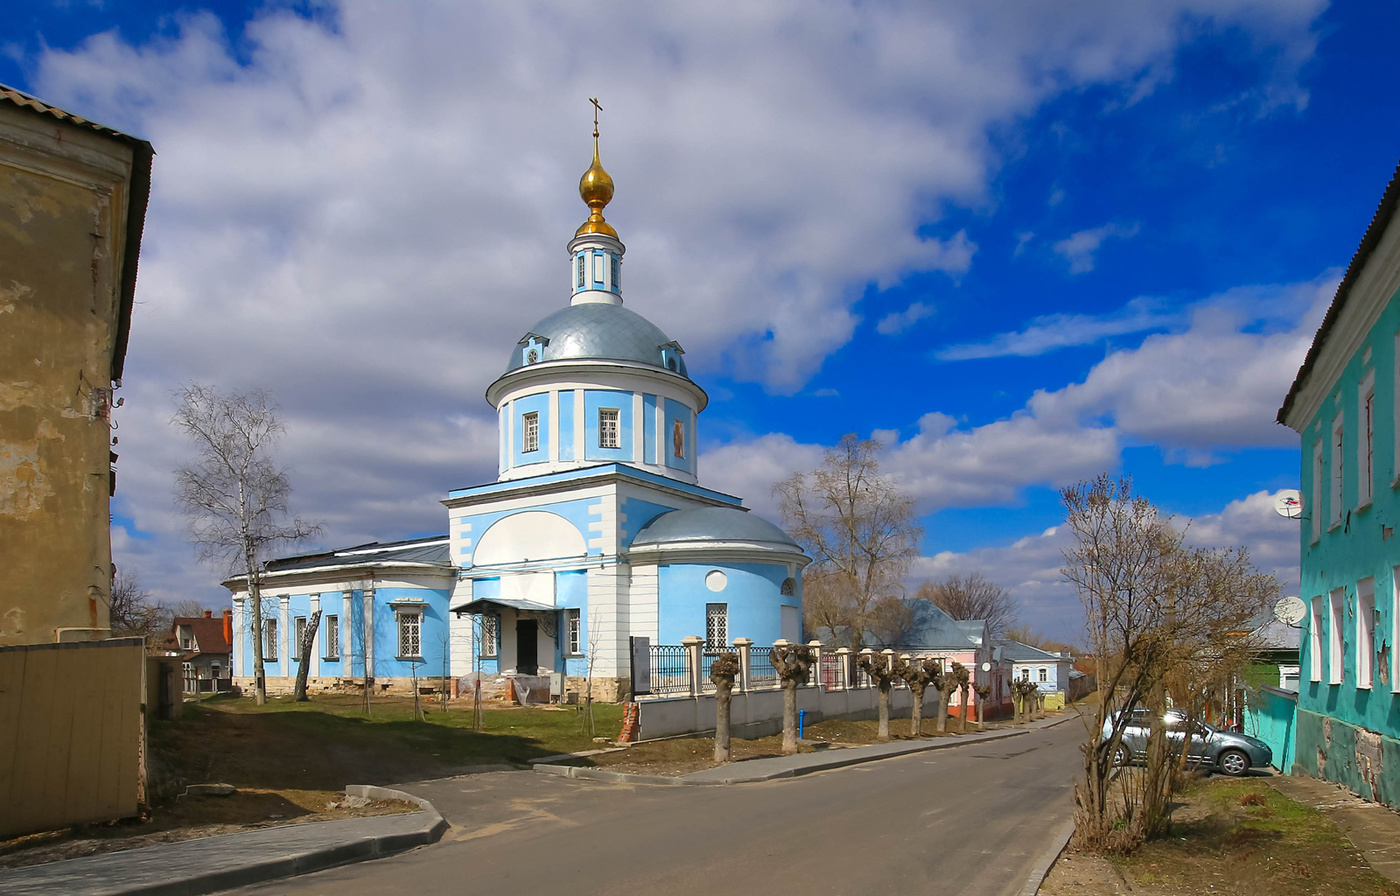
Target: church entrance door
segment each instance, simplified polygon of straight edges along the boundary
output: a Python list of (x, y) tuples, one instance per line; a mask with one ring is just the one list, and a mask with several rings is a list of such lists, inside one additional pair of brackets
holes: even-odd
[(533, 619), (519, 619), (516, 623), (517, 660), (516, 667), (517, 672), (523, 675), (538, 675), (538, 622)]

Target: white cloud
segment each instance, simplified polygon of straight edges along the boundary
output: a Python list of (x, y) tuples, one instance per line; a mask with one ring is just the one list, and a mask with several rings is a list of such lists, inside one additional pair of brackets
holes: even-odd
[(590, 6), (516, 4), (398, 6), (366, 2), (319, 7), (314, 21), (272, 5), (231, 39), (208, 13), (180, 17), (171, 33), (134, 46), (108, 31), (70, 51), (46, 50), (31, 63), (34, 91), (63, 107), (151, 139), (157, 152), (127, 369), (117, 510), (154, 539), (120, 537), (118, 552), (163, 571), (146, 574), (173, 597), (212, 577), (173, 560), (189, 556), (169, 501), (169, 473), (181, 452), (166, 426), (173, 386), (196, 377), (228, 387), (269, 386), (283, 402), (298, 510), (332, 521), (328, 542), (441, 530), (444, 489), (494, 477), (494, 419), (480, 396), (525, 328), (565, 302), (563, 245), (585, 213), (573, 187), (587, 161), (590, 94), (604, 102), (603, 159), (619, 185), (609, 216), (627, 242), (627, 301), (685, 344), (697, 375), (717, 369), (793, 393), (856, 331), (854, 305), (866, 283), (889, 284), (917, 271), (966, 272), (976, 249), (964, 234), (937, 231), (940, 205), (978, 201), (995, 164), (987, 135), (1062, 92), (1100, 83), (1134, 85), (1200, 30), (1241, 31), (1278, 64), (1268, 89), (1282, 97), (1312, 46), (1317, 3), (1161, 2), (1142, 7), (999, 6), (733, 3), (723, 7), (632, 2), (601, 16)]
[(882, 335), (895, 335), (903, 332), (918, 322), (932, 316), (935, 312), (935, 308), (931, 305), (921, 301), (912, 302), (904, 311), (893, 312), (885, 316), (877, 323), (876, 330)]
[(1069, 262), (1069, 273), (1085, 273), (1093, 270), (1096, 262), (1096, 254), (1106, 239), (1112, 238), (1127, 239), (1136, 235), (1140, 229), (1138, 224), (1123, 225), (1110, 223), (1099, 227), (1076, 232), (1064, 239), (1054, 243), (1053, 250)]
[(1103, 315), (1071, 314), (1052, 314), (1034, 318), (1024, 329), (1017, 332), (1000, 334), (987, 341), (948, 346), (935, 352), (933, 357), (943, 361), (952, 361), (1013, 356), (1026, 357), (1040, 355), (1063, 348), (1093, 343), (1109, 337), (1165, 328), (1181, 322), (1182, 315), (1163, 310), (1162, 303), (1146, 298), (1130, 300), (1122, 309)]

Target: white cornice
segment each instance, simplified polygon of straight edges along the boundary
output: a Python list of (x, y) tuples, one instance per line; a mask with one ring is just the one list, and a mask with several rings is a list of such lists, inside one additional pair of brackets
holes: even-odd
[(1381, 239), (1346, 296), (1340, 312), (1286, 417), (1286, 425), (1300, 433), (1305, 430), (1335, 387), (1350, 361), (1359, 350), (1391, 299), (1400, 288), (1400, 215), (1387, 226)]
[(542, 362), (514, 369), (502, 375), (488, 387), (485, 397), (494, 409), (498, 409), (503, 398), (510, 392), (532, 386), (561, 384), (566, 381), (572, 385), (582, 380), (587, 383), (589, 374), (601, 374), (629, 378), (636, 377), (645, 381), (667, 386), (690, 396), (695, 403), (697, 413), (704, 410), (708, 403), (708, 395), (703, 389), (688, 378), (661, 368), (633, 362), (598, 359), (562, 359)]

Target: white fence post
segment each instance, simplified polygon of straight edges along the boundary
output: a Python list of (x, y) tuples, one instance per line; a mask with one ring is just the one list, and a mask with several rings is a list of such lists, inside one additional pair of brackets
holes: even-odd
[[(874, 653), (873, 649), (868, 647), (860, 650), (859, 653), (859, 657), (873, 657)], [(866, 686), (869, 687), (871, 683), (868, 677), (865, 680)], [(860, 661), (857, 658), (857, 663)], [(859, 675), (858, 680), (859, 682)]]
[(820, 640), (814, 639), (807, 642), (812, 654), (812, 666), (816, 670), (816, 674), (809, 679), (809, 685), (815, 680), (815, 686), (819, 689), (823, 689), (821, 679), (821, 663), (822, 645)]
[(738, 655), (740, 666), (739, 688), (742, 693), (747, 693), (750, 689), (751, 662), (750, 649), (753, 643), (751, 639), (740, 637), (732, 642)]
[(842, 690), (850, 690), (851, 686), (851, 662), (850, 649), (846, 647), (841, 647), (836, 649), (838, 677), (838, 687)]
[(682, 640), (682, 644), (687, 648), (689, 656), (691, 672), (690, 679), (690, 696), (695, 697), (702, 693), (703, 689), (701, 685), (702, 657), (702, 648), (705, 642), (703, 638), (696, 636), (688, 636)]

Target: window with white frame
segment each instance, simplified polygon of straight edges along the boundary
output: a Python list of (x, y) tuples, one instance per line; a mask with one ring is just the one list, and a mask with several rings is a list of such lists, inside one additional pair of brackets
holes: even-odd
[(278, 662), (278, 653), (277, 620), (273, 618), (264, 619), (263, 625), (265, 640), (264, 657), (265, 661)]
[(531, 412), (523, 415), (523, 452), (531, 452), (539, 450), (539, 412)]
[(1368, 577), (1359, 581), (1357, 585), (1356, 620), (1356, 687), (1360, 689), (1369, 689), (1373, 687), (1374, 673), (1374, 625), (1375, 621), (1374, 598), (1374, 580)]
[(1363, 507), (1372, 503), (1374, 487), (1374, 422), (1375, 402), (1374, 371), (1370, 371), (1364, 378), (1359, 389), (1358, 402), (1358, 445), (1357, 460), (1358, 494), (1357, 507)]
[(294, 638), (291, 648), (291, 658), (295, 661), (300, 661), (302, 652), (301, 647), (307, 626), (307, 618), (303, 616), (297, 616), (294, 620)]
[(1309, 644), (1310, 678), (1311, 682), (1320, 682), (1322, 678), (1322, 636), (1324, 621), (1323, 598), (1320, 596), (1312, 598), (1309, 631)]
[(416, 659), (421, 658), (421, 611), (414, 609), (403, 609), (396, 612), (396, 617), (398, 633), (398, 657), (405, 659)]
[(1344, 624), (1345, 612), (1345, 589), (1340, 588), (1331, 592), (1329, 600), (1328, 683), (1334, 685), (1342, 683), (1343, 675)]
[(619, 409), (615, 408), (601, 408), (599, 412), (599, 447), (615, 449), (620, 447)]
[(1048, 682), (1048, 669), (1045, 667), (1038, 667), (1038, 682)]
[(706, 603), (706, 651), (717, 651), (726, 649), (728, 645), (727, 612), (727, 603)]
[(576, 282), (575, 286), (580, 289), (585, 286), (585, 255), (581, 253), (577, 255), (576, 274)]
[(491, 614), (486, 614), (481, 617), (481, 639), (482, 657), (487, 658), (496, 658), (499, 654), (499, 617)]
[(1313, 459), (1312, 506), (1310, 513), (1313, 542), (1319, 539), (1322, 529), (1323, 515), (1321, 511), (1327, 472), (1324, 460), (1322, 442), (1320, 439), (1314, 442)]
[(620, 259), (616, 256), (611, 256), (611, 284), (615, 292), (620, 288)]
[(567, 633), (567, 650), (570, 655), (581, 655), (581, 611), (577, 609), (568, 609), (566, 613)]
[(1331, 473), (1331, 521), (1333, 525), (1340, 524), (1343, 513), (1344, 434), (1343, 417), (1339, 413), (1334, 419), (1332, 428)]
[(325, 617), (324, 643), (325, 645), (324, 658), (330, 660), (339, 660), (339, 617), (335, 615), (330, 615)]

